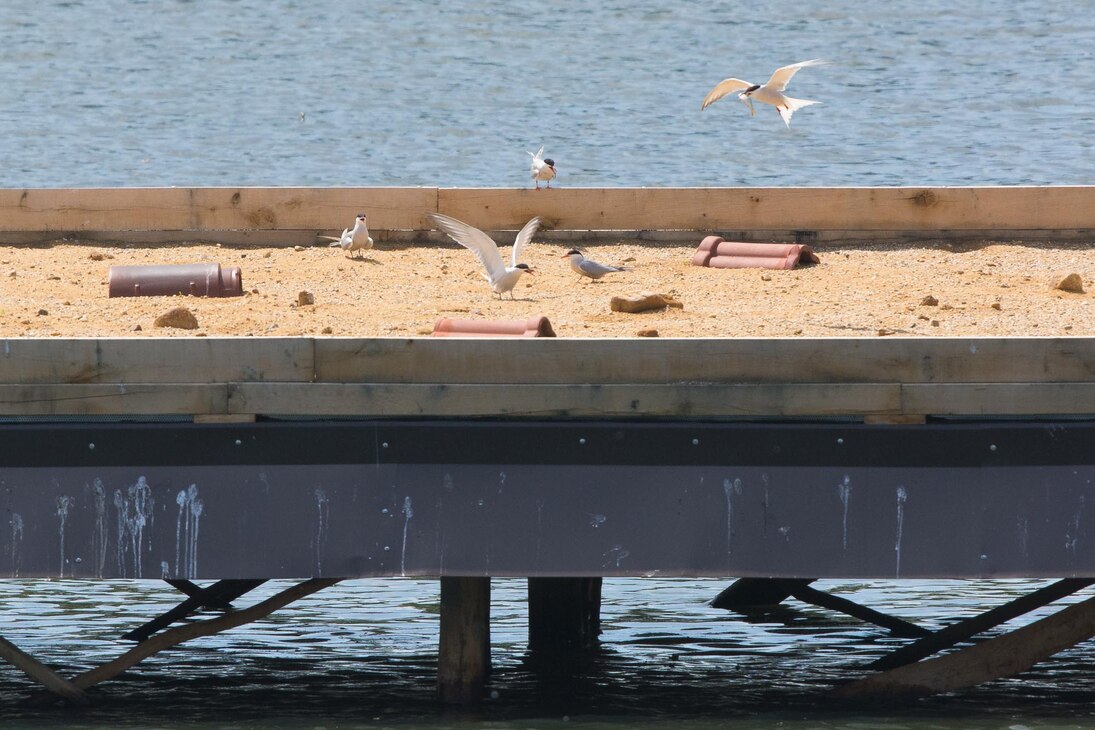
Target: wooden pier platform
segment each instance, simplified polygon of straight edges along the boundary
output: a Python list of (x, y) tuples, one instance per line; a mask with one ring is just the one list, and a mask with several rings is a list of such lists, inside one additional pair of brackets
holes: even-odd
[[(908, 337), (677, 339), (476, 339), (294, 337), (110, 338), (6, 338), (0, 331), (0, 481), (9, 527), (0, 538), (0, 574), (15, 577), (257, 580), (273, 578), (440, 576), (452, 620), (442, 618), (443, 696), (459, 702), (475, 695), (488, 665), (489, 620), (483, 614), (491, 576), (569, 579), (654, 575), (813, 579), (824, 577), (1095, 577), (1095, 543), (1086, 538), (1087, 508), (1095, 495), (1095, 337)], [(535, 213), (551, 218), (559, 236), (606, 230), (713, 231), (742, 238), (807, 240), (993, 236), (1095, 240), (1095, 188), (1041, 188), (620, 190), (536, 192), (416, 189), (370, 190), (372, 223), (382, 240), (423, 230), (425, 212), (442, 211), (494, 231), (514, 229)], [(0, 190), (0, 240), (13, 245), (72, 234), (88, 240), (261, 240), (302, 241), (353, 215), (363, 191), (279, 189)], [(581, 595), (571, 636), (589, 636), (597, 585), (576, 582), (560, 594)]]

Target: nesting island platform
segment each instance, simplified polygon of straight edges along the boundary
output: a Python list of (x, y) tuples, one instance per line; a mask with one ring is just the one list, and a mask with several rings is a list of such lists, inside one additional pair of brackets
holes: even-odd
[[(600, 579), (619, 576), (705, 576), (737, 579), (715, 602), (731, 609), (794, 597), (857, 615), (912, 640), (873, 674), (836, 690), (850, 696), (944, 692), (1015, 673), (1095, 634), (1095, 599), (1087, 599), (1015, 632), (929, 660), (927, 656), (1095, 582), (1095, 541), (1086, 533), (1095, 496), (1095, 299), (1095, 187), (1048, 188), (572, 189), (136, 189), (0, 190), (0, 492), (7, 526), (0, 533), (0, 574), (9, 578), (163, 579), (188, 595), (176, 611), (134, 629), (135, 645), (110, 664), (66, 679), (1, 638), (0, 653), (61, 698), (86, 702), (86, 688), (179, 641), (252, 621), (341, 579), (427, 576), (441, 579), (439, 688), (446, 702), (475, 702), (489, 670), (489, 578), (528, 577), (530, 644), (578, 651), (596, 640)], [(824, 578), (1055, 578), (1041, 591), (936, 633), (810, 588), (812, 580)], [(442, 212), (493, 233), (504, 247), (534, 214), (546, 222), (526, 257), (537, 274), (523, 278), (513, 300), (493, 298), (471, 254), (428, 228), (427, 213)], [(108, 266), (210, 261), (242, 268), (243, 296), (107, 298)], [(799, 242), (812, 246), (821, 263), (788, 271), (693, 267), (690, 252), (710, 232), (730, 240)], [(556, 337), (432, 338), (438, 318), (527, 319), (550, 318)], [(274, 577), (304, 581), (252, 607), (169, 628), (198, 607), (227, 603)], [(364, 209), (377, 246), (356, 262), (317, 238), (341, 232)], [(560, 256), (571, 247), (629, 269), (597, 283), (579, 281)], [(684, 306), (636, 315), (610, 311), (609, 297), (646, 291), (669, 294)], [(198, 329), (155, 328), (154, 317), (175, 306), (192, 309)], [(1079, 274), (1080, 290), (1056, 288), (1069, 273)]]

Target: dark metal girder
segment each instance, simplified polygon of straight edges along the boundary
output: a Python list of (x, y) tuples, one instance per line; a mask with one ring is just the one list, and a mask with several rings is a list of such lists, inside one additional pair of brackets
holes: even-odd
[(0, 532), (0, 570), (4, 575), (95, 578), (138, 577), (176, 580), (415, 575), (578, 576), (749, 576), (786, 578), (1057, 577), (1095, 575), (1095, 544), (1086, 538), (1086, 504), (1095, 503), (1095, 424), (1086, 422), (946, 423), (907, 426), (840, 423), (703, 423), (423, 421), (233, 423), (229, 424), (11, 424), (0, 426), (0, 502), (9, 526)]

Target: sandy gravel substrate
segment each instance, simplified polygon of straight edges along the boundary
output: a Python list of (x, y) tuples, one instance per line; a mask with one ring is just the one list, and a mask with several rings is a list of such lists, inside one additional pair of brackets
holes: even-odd
[[(321, 246), (288, 248), (232, 247), (206, 244), (176, 245), (105, 244), (61, 241), (36, 246), (0, 246), (0, 337), (317, 336), (428, 336), (439, 317), (513, 319), (547, 315), (560, 337), (633, 337), (643, 330), (656, 330), (661, 337), (906, 336), (1095, 336), (1095, 243), (1007, 243), (827, 244), (817, 249), (821, 264), (789, 271), (707, 269), (690, 265), (694, 245), (626, 241), (582, 247), (589, 258), (630, 268), (599, 283), (581, 282), (561, 256), (572, 243), (533, 242), (524, 258), (538, 273), (523, 277), (515, 291), (518, 301), (498, 300), (490, 291), (471, 252), (459, 247), (433, 244), (379, 244), (365, 260), (349, 260), (342, 251)], [(241, 267), (246, 296), (230, 298), (156, 297), (108, 298), (109, 266), (199, 262)], [(610, 298), (647, 291), (669, 294), (683, 302), (683, 308), (631, 315), (609, 311)], [(154, 327), (154, 318), (175, 306), (189, 307), (200, 323), (197, 331)], [(1054, 287), (1065, 275), (1078, 272), (1087, 293), (1066, 293)], [(297, 306), (300, 291), (312, 292), (315, 305)]]

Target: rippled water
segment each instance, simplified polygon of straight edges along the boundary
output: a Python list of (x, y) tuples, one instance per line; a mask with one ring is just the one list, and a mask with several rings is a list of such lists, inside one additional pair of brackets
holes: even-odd
[[(726, 581), (609, 579), (604, 586), (602, 649), (567, 666), (544, 668), (525, 652), (527, 625), (525, 581), (493, 581), (491, 697), (477, 713), (446, 713), (435, 703), (438, 615), (437, 581), (394, 579), (344, 582), (247, 627), (192, 642), (145, 661), (129, 673), (94, 690), (96, 706), (78, 715), (17, 707), (14, 703), (27, 694), (28, 682), (12, 668), (0, 669), (0, 700), (7, 718), (21, 726), (77, 721), (89, 727), (176, 724), (223, 727), (455, 726), (486, 723), (493, 727), (551, 727), (576, 724), (588, 727), (826, 727), (869, 728), (1052, 727), (1095, 724), (1089, 650), (1082, 646), (1064, 653), (1017, 679), (1004, 680), (956, 695), (900, 705), (835, 704), (826, 694), (830, 687), (861, 675), (857, 668), (903, 643), (882, 630), (833, 613), (791, 602), (786, 610), (749, 619), (707, 606)], [(177, 602), (181, 595), (157, 582), (114, 581), (103, 583), (0, 580), (0, 633), (69, 676), (112, 658), (129, 646), (118, 636)], [(1043, 585), (1035, 581), (821, 581), (817, 586), (935, 629)], [(288, 585), (281, 581), (263, 586), (237, 605), (262, 598)], [(1043, 610), (1016, 623), (1024, 623), (1047, 613)]]
[[(543, 143), (560, 168), (559, 186), (609, 186), (1000, 184), (1092, 184), (1095, 178), (1095, 11), (1090, 0), (893, 0), (889, 2), (765, 0), (510, 2), (503, 0), (383, 2), (268, 0), (15, 0), (0, 4), (0, 150), (0, 186), (328, 185), (527, 186), (528, 152)], [(700, 113), (700, 102), (715, 82), (732, 75), (762, 83), (777, 66), (816, 56), (833, 61), (830, 67), (804, 69), (789, 86), (791, 94), (825, 102), (798, 112), (789, 131), (765, 104), (754, 118), (732, 97)]]

